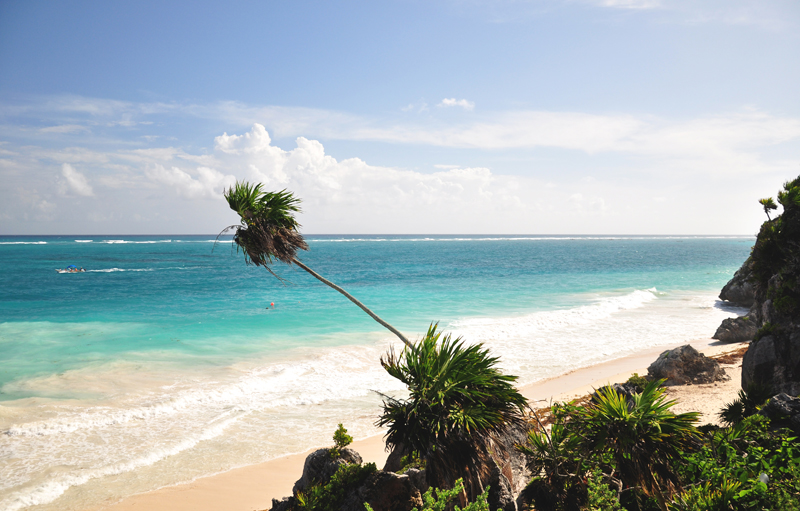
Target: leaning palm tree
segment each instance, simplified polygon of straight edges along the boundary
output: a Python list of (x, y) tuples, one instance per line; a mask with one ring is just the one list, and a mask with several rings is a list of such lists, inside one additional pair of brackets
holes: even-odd
[(528, 402), (513, 386), (516, 376), (504, 375), (495, 367), (498, 361), (481, 344), (466, 346), (461, 339), (437, 333), (437, 324), (432, 324), (422, 339), (398, 355), (392, 350), (380, 361), (386, 371), (408, 387), (409, 397), (403, 400), (384, 396), (383, 413), (377, 422), (377, 426), (388, 426), (386, 441), (388, 448), (403, 448), (408, 453), (418, 454), (426, 463), (426, 477), (430, 486), (451, 487), (457, 478), (464, 477), (469, 499), (484, 491), (481, 479), (487, 475), (479, 473), (482, 458), (493, 454), (487, 445), (492, 435), (511, 425), (525, 423), (523, 412)]
[(220, 235), (231, 229), (235, 229), (233, 241), (244, 254), (246, 263), (263, 267), (279, 279), (270, 266), (276, 261), (298, 266), (319, 280), (342, 294), (380, 324), (392, 332), (408, 347), (412, 345), (403, 334), (382, 319), (345, 290), (316, 273), (297, 258), (297, 250), (308, 250), (308, 246), (303, 237), (298, 231), (300, 225), (293, 214), (300, 211), (299, 205), (300, 201), (289, 191), (267, 192), (262, 190), (262, 184), (253, 185), (247, 182), (237, 182), (235, 186), (225, 191), (224, 195), (231, 209), (239, 215), (241, 220), (240, 224), (227, 227)]
[(667, 511), (665, 492), (669, 496), (680, 487), (675, 465), (682, 459), (681, 452), (695, 444), (697, 432), (694, 426), (699, 414), (695, 412), (675, 414), (669, 410), (676, 402), (666, 400), (660, 380), (648, 383), (640, 394), (634, 394), (630, 401), (611, 387), (600, 389), (594, 403), (584, 408), (579, 417), (583, 441), (590, 452), (609, 452), (612, 456), (621, 480), (628, 487), (640, 486), (645, 494), (654, 496), (663, 511)]
[(765, 213), (768, 217), (768, 221), (772, 222), (771, 221), (769, 210), (776, 210), (777, 206), (772, 197), (763, 198), (758, 201), (763, 206)]

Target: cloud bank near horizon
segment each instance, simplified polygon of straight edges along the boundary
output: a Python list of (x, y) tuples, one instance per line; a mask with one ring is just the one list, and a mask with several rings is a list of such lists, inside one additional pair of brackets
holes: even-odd
[[(229, 102), (201, 105), (123, 102), (74, 97), (63, 97), (0, 108), (4, 141), (0, 146), (0, 169), (7, 178), (0, 218), (4, 233), (91, 232), (171, 233), (211, 232), (235, 219), (221, 199), (222, 190), (240, 178), (264, 183), (269, 188), (293, 190), (304, 202), (302, 221), (310, 233), (745, 233), (759, 223), (758, 212), (725, 206), (769, 194), (800, 170), (793, 158), (800, 140), (800, 120), (752, 109), (691, 119), (665, 119), (652, 116), (571, 112), (521, 111), (475, 113), (465, 108), (455, 119), (419, 112), (378, 118), (318, 109), (260, 106)], [(483, 165), (430, 163), (421, 167), (375, 166), (360, 158), (337, 159), (326, 152), (322, 140), (455, 149), (467, 164), (477, 154), (535, 154), (537, 166), (516, 174)], [(239, 127), (235, 132), (226, 130), (201, 145), (182, 143), (158, 133), (158, 124), (196, 119)], [(296, 140), (294, 149), (280, 148), (269, 134), (280, 140)], [(49, 122), (39, 126), (19, 121), (45, 115)]]

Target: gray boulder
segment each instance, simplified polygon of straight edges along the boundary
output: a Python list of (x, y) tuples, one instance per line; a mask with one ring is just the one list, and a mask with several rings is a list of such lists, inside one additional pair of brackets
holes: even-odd
[(732, 279), (723, 287), (719, 296), (721, 299), (742, 307), (751, 307), (755, 299), (755, 289), (752, 283), (751, 259), (748, 259), (739, 270), (736, 271)]
[(409, 475), (400, 475), (393, 472), (387, 472), (380, 470), (368, 477), (366, 481), (354, 492), (349, 495), (341, 507), (342, 511), (361, 511), (365, 509), (363, 503), (368, 503), (374, 511), (409, 511), (414, 508), (421, 508), (423, 504), (420, 491), (414, 485)]
[(749, 341), (753, 339), (757, 331), (757, 327), (754, 321), (747, 316), (725, 319), (715, 333), (712, 338), (717, 339), (723, 342), (740, 342)]
[(772, 334), (766, 335), (751, 343), (742, 361), (742, 385), (745, 389), (751, 382), (755, 382), (768, 385), (776, 391), (793, 395), (800, 395), (800, 331), (795, 330), (788, 334), (783, 331), (780, 335)]
[(781, 393), (771, 398), (763, 408), (758, 413), (770, 419), (772, 425), (779, 427), (786, 427), (792, 430), (796, 434), (800, 434), (800, 398), (790, 396), (784, 393)]
[(339, 457), (333, 458), (330, 453), (330, 449), (319, 449), (311, 453), (305, 460), (302, 477), (296, 482), (293, 488), (293, 494), (295, 495), (313, 484), (326, 484), (342, 464), (359, 464), (363, 461), (361, 457), (357, 452), (352, 449), (346, 448), (341, 448)]
[(730, 378), (715, 360), (711, 359), (700, 353), (690, 345), (686, 345), (664, 352), (648, 367), (648, 376), (652, 379), (666, 379), (665, 385), (704, 384), (729, 380)]

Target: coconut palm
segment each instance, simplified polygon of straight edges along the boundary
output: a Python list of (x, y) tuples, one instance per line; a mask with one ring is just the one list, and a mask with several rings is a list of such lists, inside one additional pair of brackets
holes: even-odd
[(621, 480), (628, 487), (640, 486), (645, 494), (654, 496), (662, 510), (667, 511), (665, 494), (670, 495), (680, 488), (675, 463), (681, 459), (681, 451), (692, 446), (697, 439), (697, 431), (694, 426), (699, 414), (695, 412), (674, 415), (669, 409), (676, 403), (665, 399), (661, 380), (648, 383), (640, 394), (627, 399), (611, 387), (600, 388), (594, 403), (584, 408), (579, 415), (584, 442), (589, 451), (596, 452), (607, 451), (612, 455)]
[(504, 375), (496, 367), (499, 358), (491, 357), (481, 344), (466, 346), (461, 337), (454, 339), (450, 334), (444, 335), (437, 331), (437, 324), (432, 324), (422, 339), (398, 355), (392, 350), (380, 360), (382, 365), (390, 375), (404, 383), (410, 392), (408, 398), (402, 400), (384, 396), (383, 413), (377, 422), (378, 426), (387, 426), (386, 443), (389, 448), (401, 448), (410, 453), (418, 453), (426, 462), (426, 477), (432, 486), (450, 487), (458, 477), (464, 477), (468, 495), (472, 498), (483, 490), (480, 479), (483, 474), (477, 473), (480, 457), (492, 455), (485, 447), (491, 436), (509, 425), (523, 423), (526, 400), (513, 386), (516, 376)]
[(247, 182), (237, 182), (235, 186), (225, 191), (224, 195), (231, 209), (239, 215), (241, 220), (240, 224), (227, 227), (220, 235), (231, 229), (235, 229), (233, 241), (244, 254), (246, 263), (264, 267), (273, 275), (280, 279), (272, 270), (271, 265), (276, 261), (298, 266), (325, 284), (341, 293), (375, 320), (394, 334), (410, 348), (410, 343), (403, 334), (382, 319), (345, 290), (316, 273), (297, 258), (297, 250), (308, 250), (308, 246), (303, 237), (298, 231), (300, 225), (294, 216), (299, 210), (300, 200), (289, 191), (267, 192), (262, 190), (262, 184), (253, 185)]
[(769, 213), (770, 210), (776, 210), (777, 206), (772, 197), (763, 198), (758, 201), (763, 206), (765, 213), (768, 217), (768, 221), (772, 222)]

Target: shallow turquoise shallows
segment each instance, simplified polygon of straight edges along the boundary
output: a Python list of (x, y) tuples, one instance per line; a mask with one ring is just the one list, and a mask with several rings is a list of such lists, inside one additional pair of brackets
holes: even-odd
[[(396, 339), (348, 301), (301, 270), (277, 263), (274, 268), (283, 283), (263, 269), (246, 265), (228, 239), (215, 245), (213, 236), (0, 237), (0, 433), (0, 509), (84, 509), (97, 503), (328, 443), (338, 421), (360, 437), (378, 432), (373, 424), (381, 408), (378, 392), (399, 394), (404, 390), (381, 369), (378, 359)], [(526, 383), (648, 348), (710, 336), (721, 319), (742, 312), (719, 303), (715, 295), (750, 253), (751, 237), (433, 236), (307, 236), (310, 248), (299, 257), (322, 275), (340, 285), (414, 340), (433, 322), (471, 342), (482, 342), (500, 358), (502, 368)], [(86, 273), (60, 274), (54, 270), (71, 265), (86, 268)]]

